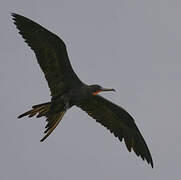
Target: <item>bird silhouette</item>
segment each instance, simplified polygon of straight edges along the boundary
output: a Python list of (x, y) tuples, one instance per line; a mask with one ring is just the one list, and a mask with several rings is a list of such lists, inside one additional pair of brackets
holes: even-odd
[(152, 157), (144, 139), (136, 125), (134, 120), (129, 113), (122, 108), (97, 94), (103, 91), (116, 91), (113, 89), (104, 88), (99, 85), (88, 85), (82, 82), (75, 73), (70, 63), (65, 44), (59, 37), (35, 22), (23, 16), (13, 13), (12, 15), (14, 23), (27, 44), (31, 47), (35, 54), (38, 62), (44, 74), (51, 92), (51, 102), (48, 102), (32, 106), (32, 109), (18, 116), (19, 119), (25, 116), (32, 117), (36, 115), (37, 118), (44, 116), (47, 122), (45, 132), (45, 136), (39, 141), (44, 141), (52, 132), (57, 126), (65, 114), (72, 106), (76, 106), (80, 108), (102, 125), (106, 127), (112, 133), (122, 141), (123, 139), (129, 152), (133, 149), (137, 156), (140, 156), (153, 166)]

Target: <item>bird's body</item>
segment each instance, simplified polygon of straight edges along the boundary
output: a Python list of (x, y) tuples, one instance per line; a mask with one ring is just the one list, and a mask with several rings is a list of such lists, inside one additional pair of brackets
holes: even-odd
[(107, 89), (97, 85), (87, 85), (82, 82), (74, 72), (70, 63), (64, 42), (59, 37), (33, 21), (27, 18), (17, 14), (12, 14), (14, 22), (25, 41), (31, 48), (34, 51), (39, 64), (44, 74), (51, 92), (51, 102), (49, 102), (33, 106), (31, 110), (26, 112), (18, 117), (28, 116), (31, 117), (37, 115), (37, 117), (46, 117), (47, 125), (46, 124), (45, 136), (40, 140), (43, 141), (49, 136), (59, 123), (68, 109), (75, 105), (80, 108), (93, 118), (112, 132), (121, 141), (124, 139), (126, 146), (129, 151), (134, 150), (137, 156), (141, 156), (143, 160), (146, 159), (148, 163), (150, 163), (153, 168), (153, 163), (151, 155), (145, 141), (135, 123), (133, 118), (122, 108), (97, 94), (103, 91), (114, 91), (114, 89)]

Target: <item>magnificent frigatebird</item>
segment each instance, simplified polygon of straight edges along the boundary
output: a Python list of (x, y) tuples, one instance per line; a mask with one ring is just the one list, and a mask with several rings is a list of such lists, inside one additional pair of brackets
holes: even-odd
[(38, 62), (44, 74), (51, 92), (51, 102), (48, 102), (32, 106), (32, 109), (17, 117), (20, 118), (25, 116), (32, 117), (36, 115), (37, 118), (45, 116), (47, 123), (44, 137), (39, 141), (44, 141), (49, 136), (59, 123), (66, 112), (69, 109), (73, 106), (77, 106), (86, 112), (98, 122), (104, 126), (120, 140), (124, 139), (127, 148), (129, 152), (133, 149), (137, 156), (141, 156), (143, 160), (145, 159), (153, 168), (153, 163), (151, 155), (144, 139), (136, 125), (134, 120), (129, 113), (125, 111), (122, 107), (118, 106), (97, 94), (103, 91), (114, 91), (114, 89), (107, 89), (97, 85), (87, 85), (80, 80), (73, 70), (69, 60), (65, 44), (59, 37), (35, 22), (23, 16), (13, 13), (12, 14), (14, 23), (27, 44), (31, 47), (35, 54)]

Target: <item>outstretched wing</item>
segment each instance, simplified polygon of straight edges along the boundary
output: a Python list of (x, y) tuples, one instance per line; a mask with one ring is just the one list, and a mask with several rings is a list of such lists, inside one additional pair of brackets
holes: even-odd
[(115, 136), (119, 138), (120, 142), (124, 138), (125, 143), (128, 150), (128, 151), (132, 151), (130, 150), (133, 149), (137, 156), (141, 156), (143, 160), (146, 159), (148, 163), (150, 163), (153, 168), (153, 163), (151, 155), (144, 139), (136, 125), (133, 118), (122, 108), (116, 105), (102, 97), (98, 95), (92, 98), (88, 101), (82, 103), (77, 106), (81, 108), (81, 109), (85, 111), (98, 122), (100, 123), (112, 132)]
[(19, 32), (25, 40), (25, 41), (31, 48), (34, 51), (40, 66), (45, 75), (45, 77), (48, 82), (49, 87), (51, 91), (51, 95), (54, 96), (61, 95), (66, 89), (71, 87), (76, 86), (81, 83), (81, 82), (73, 70), (69, 60), (65, 44), (64, 43), (58, 36), (52, 33), (40, 25), (27, 18), (17, 14), (12, 14), (14, 22), (14, 23), (17, 27), (19, 30)]

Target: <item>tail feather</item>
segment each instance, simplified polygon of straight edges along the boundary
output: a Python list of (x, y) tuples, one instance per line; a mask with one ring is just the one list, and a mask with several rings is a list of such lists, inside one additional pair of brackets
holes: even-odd
[(46, 125), (45, 129), (46, 129), (44, 133), (45, 133), (45, 136), (40, 140), (41, 142), (45, 140), (53, 131), (57, 126), (63, 117), (66, 111), (64, 109), (60, 109), (60, 111), (55, 113), (52, 113), (51, 108), (51, 102), (46, 102), (48, 103), (44, 103), (32, 106), (32, 109), (18, 116), (18, 118), (21, 118), (25, 116), (32, 117), (36, 115), (37, 118), (44, 116), (46, 116), (47, 125)]
[(44, 133), (47, 134), (39, 141), (43, 142), (53, 131), (57, 126), (63, 117), (66, 111), (63, 111), (57, 114), (53, 117), (52, 118), (53, 122), (52, 120), (53, 123), (50, 123), (52, 124), (48, 126)]
[(47, 103), (40, 104), (38, 105), (32, 106), (32, 109), (18, 116), (18, 118), (21, 118), (25, 116), (32, 117), (36, 115), (37, 114), (38, 114), (37, 117), (39, 117), (46, 116), (46, 115), (49, 110), (51, 103), (49, 102)]
[(42, 103), (37, 105), (33, 105), (32, 108), (37, 108), (43, 106), (52, 104), (49, 102), (45, 102), (47, 103)]
[(37, 118), (39, 118), (43, 116), (47, 116), (48, 114), (49, 109), (47, 108), (48, 109), (44, 109), (40, 112), (39, 113), (36, 117)]

